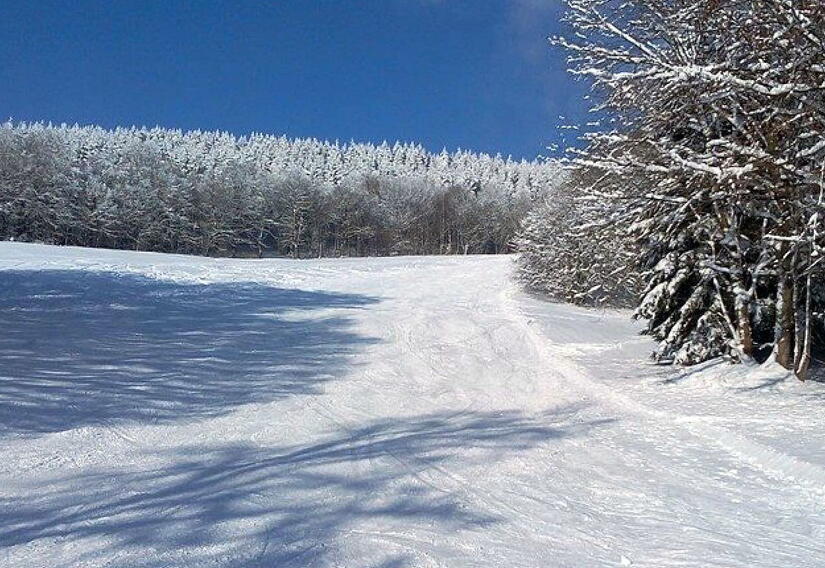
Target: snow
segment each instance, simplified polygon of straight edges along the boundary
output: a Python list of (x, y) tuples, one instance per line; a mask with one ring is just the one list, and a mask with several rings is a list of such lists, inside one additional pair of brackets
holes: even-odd
[(450, 566), (822, 566), (825, 562), (825, 459), (822, 385), (799, 385), (772, 368), (748, 368), (711, 364), (680, 372), (646, 363), (651, 345), (625, 311), (593, 311), (543, 302), (520, 293), (511, 280), (511, 257), (402, 257), (378, 259), (236, 260), (0, 243), (0, 566)]

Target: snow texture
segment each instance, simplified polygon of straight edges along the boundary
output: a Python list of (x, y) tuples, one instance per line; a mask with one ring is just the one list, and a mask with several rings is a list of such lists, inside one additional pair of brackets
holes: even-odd
[(504, 257), (399, 257), (387, 259), (236, 260), (0, 243), (0, 565), (7, 567), (72, 566), (359, 566), (380, 567), (423, 566), (822, 566), (825, 562), (825, 472), (823, 388), (800, 384), (773, 368), (713, 365), (678, 373), (645, 363), (652, 346), (625, 311), (594, 311), (542, 302), (521, 294), (511, 281), (512, 259)]

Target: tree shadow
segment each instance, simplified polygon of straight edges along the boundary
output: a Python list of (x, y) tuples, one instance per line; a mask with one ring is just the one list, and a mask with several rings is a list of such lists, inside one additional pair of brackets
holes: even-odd
[(712, 368), (730, 366), (730, 362), (721, 357), (717, 357), (694, 365), (682, 367), (669, 364), (665, 365), (655, 364), (651, 365), (652, 370), (650, 375), (658, 378), (658, 383), (664, 385), (671, 385), (686, 382), (698, 375), (707, 371)]
[(160, 281), (142, 276), (82, 271), (2, 271), (0, 279), (0, 437), (58, 432), (83, 426), (128, 421), (159, 423), (216, 416), (244, 404), (320, 392), (323, 383), (341, 374), (354, 350), (376, 340), (349, 331), (350, 320), (345, 311), (363, 307), (378, 301), (367, 296), (283, 289), (253, 283), (185, 284)]
[(818, 383), (825, 383), (825, 359), (818, 358), (814, 358), (811, 364), (810, 373), (810, 380), (814, 381)]
[(447, 472), (454, 457), (463, 465), (494, 468), (495, 462), (557, 439), (582, 435), (613, 420), (584, 422), (574, 416), (578, 407), (530, 417), (518, 412), (435, 414), (377, 420), (353, 429), (342, 429), (306, 444), (259, 448), (247, 445), (193, 446), (154, 455), (164, 458), (164, 465), (135, 470), (113, 469), (58, 479), (27, 496), (0, 501), (5, 514), (0, 525), (0, 547), (59, 541), (61, 546), (84, 551), (82, 560), (90, 562), (117, 557), (119, 566), (187, 565), (306, 566), (322, 564), (333, 558), (335, 565), (407, 566), (407, 555), (368, 544), (374, 558), (341, 559), (339, 545), (365, 526), (380, 537), (411, 533), (417, 526), (436, 536), (454, 531), (480, 529), (509, 519), (513, 510), (496, 506), (496, 500), (478, 499), (474, 483)]

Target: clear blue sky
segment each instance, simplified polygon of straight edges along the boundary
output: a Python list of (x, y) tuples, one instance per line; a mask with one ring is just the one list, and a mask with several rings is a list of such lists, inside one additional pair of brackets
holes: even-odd
[(234, 1), (114, 0), (106, 1), (2, 0), (0, 12), (0, 119), (116, 125), (156, 125), (186, 129), (221, 129), (239, 134), (261, 132), (346, 141), (416, 141), (433, 150), (462, 148), (532, 158), (558, 139), (558, 116), (580, 118), (584, 86), (565, 75), (563, 56), (548, 46), (546, 36), (559, 32), (559, 0), (278, 0)]

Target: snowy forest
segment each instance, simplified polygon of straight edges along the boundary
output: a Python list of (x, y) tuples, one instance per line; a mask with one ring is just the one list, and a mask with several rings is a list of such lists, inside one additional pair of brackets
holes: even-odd
[(713, 2), (640, 0), (566, 0), (569, 34), (550, 38), (556, 49), (566, 52), (570, 73), (592, 85), (590, 120), (580, 127), (581, 141), (566, 160), (518, 160), (463, 151), (431, 153), (416, 144), (344, 144), (257, 134), (239, 137), (228, 133), (138, 128), (115, 129), (8, 122), (0, 126), (0, 238), (47, 243), (222, 256), (287, 256), (294, 257), (498, 253), (519, 249), (519, 278), (529, 287), (555, 299), (584, 305), (630, 307), (659, 343), (653, 358), (660, 363), (696, 364), (721, 356), (740, 362), (776, 362), (805, 379), (825, 341), (825, 9), (819, 0), (752, 0)]
[(567, 52), (570, 72), (592, 84), (592, 121), (583, 133), (583, 149), (571, 150), (570, 173), (557, 198), (529, 216), (522, 237), (521, 277), (531, 286), (564, 300), (593, 305), (636, 305), (636, 316), (647, 321), (647, 332), (660, 343), (654, 356), (658, 362), (692, 364), (723, 355), (735, 361), (775, 361), (804, 380), (824, 336), (825, 292), (825, 7), (820, 0), (754, 0), (714, 2), (639, 0), (567, 0), (568, 37), (552, 37), (552, 44)]
[(430, 153), (417, 144), (344, 144), (262, 135), (239, 137), (226, 133), (137, 128), (104, 129), (97, 127), (59, 126), (8, 122), (0, 126), (0, 238), (58, 244), (228, 256), (287, 255), (293, 257), (411, 254), (506, 253), (525, 213), (555, 185), (561, 169), (550, 161), (520, 161), (464, 151)]
[(0, 363), (0, 568), (75, 567), (478, 568), (596, 567), (647, 568), (824, 568), (825, 557), (825, 0), (439, 0), (118, 2), (9, 0), (0, 5), (0, 102)]

